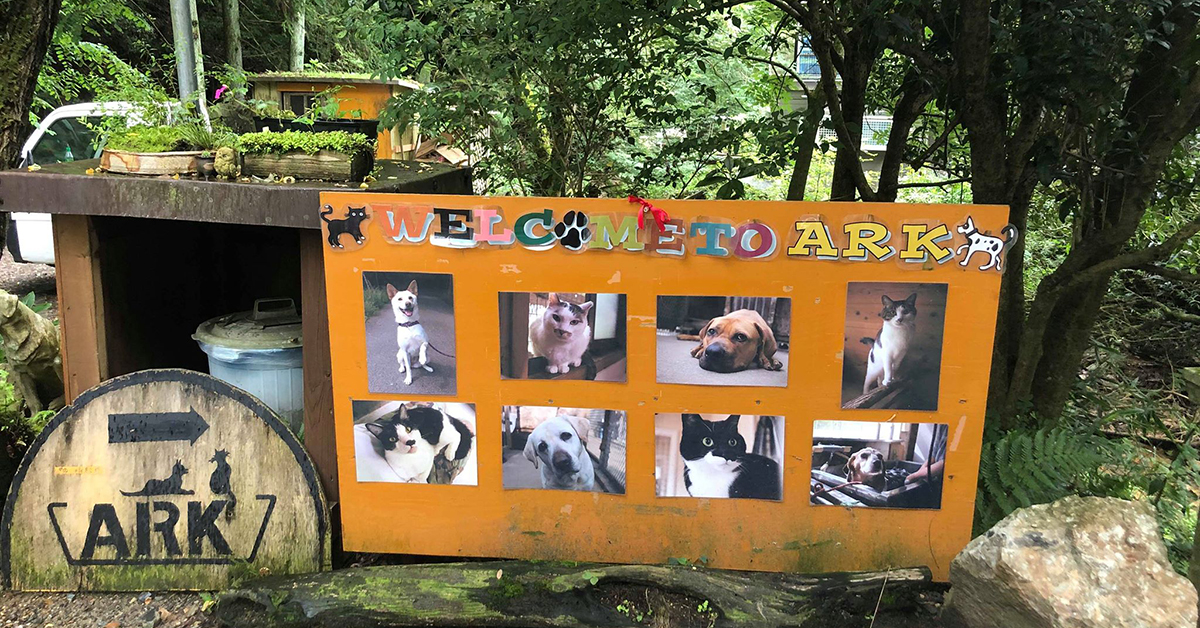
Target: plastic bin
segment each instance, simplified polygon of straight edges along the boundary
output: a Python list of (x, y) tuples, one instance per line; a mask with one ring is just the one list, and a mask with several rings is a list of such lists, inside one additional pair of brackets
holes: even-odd
[(208, 320), (200, 325), (193, 337), (208, 357), (210, 374), (255, 396), (280, 415), (298, 437), (303, 438), (303, 385), (301, 320), (292, 299), (258, 299), (251, 311), (234, 313)]

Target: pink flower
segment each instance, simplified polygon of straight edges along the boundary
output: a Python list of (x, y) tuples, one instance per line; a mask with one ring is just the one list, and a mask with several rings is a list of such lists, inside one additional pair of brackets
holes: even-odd
[(214, 99), (218, 101), (227, 90), (228, 92), (230, 88), (226, 85), (222, 84), (221, 87), (216, 90)]

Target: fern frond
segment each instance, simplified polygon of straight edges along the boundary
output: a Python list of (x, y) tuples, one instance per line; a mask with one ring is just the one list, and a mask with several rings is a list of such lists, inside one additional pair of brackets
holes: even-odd
[(980, 464), (980, 488), (977, 503), (977, 515), (981, 524), (989, 526), (1019, 507), (1054, 501), (1081, 487), (1094, 486), (1096, 481), (1106, 476), (1106, 469), (1120, 469), (1124, 456), (1118, 448), (1089, 429), (1065, 427), (1046, 429), (1021, 429), (1005, 433), (984, 444)]

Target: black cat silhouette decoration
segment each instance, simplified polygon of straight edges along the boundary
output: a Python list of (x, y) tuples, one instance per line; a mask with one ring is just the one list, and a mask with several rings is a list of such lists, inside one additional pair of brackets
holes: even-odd
[(345, 248), (341, 242), (341, 235), (348, 234), (353, 238), (357, 244), (362, 244), (366, 241), (361, 229), (361, 223), (367, 219), (366, 207), (348, 207), (346, 217), (341, 219), (332, 219), (328, 217), (333, 214), (334, 210), (330, 204), (323, 205), (324, 211), (320, 212), (320, 217), (327, 225), (328, 235), (327, 240), (331, 248), (338, 249)]
[(228, 461), (228, 452), (225, 450), (216, 450), (213, 457), (208, 461), (216, 463), (216, 467), (213, 471), (209, 479), (209, 485), (210, 489), (214, 494), (221, 495), (227, 495), (232, 505), (236, 504), (236, 499), (232, 491), (230, 481), (231, 471), (231, 467)]
[(148, 479), (141, 491), (131, 492), (120, 491), (122, 495), (129, 496), (188, 495), (193, 495), (195, 491), (183, 489), (183, 476), (187, 474), (188, 470), (178, 459), (172, 469), (171, 475), (164, 479)]

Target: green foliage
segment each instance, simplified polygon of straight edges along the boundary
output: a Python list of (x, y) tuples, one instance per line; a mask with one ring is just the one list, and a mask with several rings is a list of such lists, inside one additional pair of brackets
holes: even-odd
[(1006, 515), (1019, 508), (1053, 501), (1070, 494), (1092, 494), (1098, 487), (1107, 486), (1110, 465), (1119, 465), (1127, 454), (1119, 445), (1108, 441), (1093, 431), (1056, 427), (1052, 428), (1014, 430), (990, 439), (984, 445), (980, 462), (980, 483), (976, 506), (977, 530), (989, 528)]
[(0, 368), (0, 440), (8, 449), (8, 455), (18, 460), (28, 446), (54, 415), (54, 411), (44, 411), (28, 416), (25, 410), (24, 402), (19, 398), (6, 370)]
[(537, 0), (526, 3), (510, 3), (493, 0), (455, 0), (435, 3), (383, 3), (384, 10), (363, 28), (363, 37), (379, 49), (377, 71), (387, 76), (408, 76), (421, 81), (425, 88), (394, 97), (383, 117), (386, 125), (418, 119), (427, 135), (449, 134), (459, 146), (483, 157), (476, 174), (495, 191), (558, 196), (594, 195), (621, 184), (617, 150), (637, 145), (639, 132), (634, 125), (659, 122), (649, 114), (661, 104), (671, 105), (676, 99), (669, 89), (673, 78), (681, 74), (678, 49), (652, 44), (641, 34), (651, 32), (658, 17), (655, 10), (612, 3), (597, 4), (575, 0)]
[(165, 100), (165, 93), (147, 72), (127, 62), (105, 42), (111, 38), (118, 41), (137, 42), (147, 39), (153, 30), (145, 14), (129, 2), (121, 0), (65, 0), (38, 81), (31, 113), (31, 123), (37, 124), (37, 114), (69, 103), (88, 100), (131, 100), (136, 101)]
[(214, 125), (211, 129), (197, 121), (179, 125), (178, 133), (181, 139), (193, 150), (213, 151), (224, 146), (236, 146), (238, 139), (236, 135), (227, 129)]
[(189, 147), (183, 137), (179, 127), (163, 125), (159, 126), (139, 126), (116, 129), (108, 135), (106, 147), (110, 149), (133, 152), (148, 153), (188, 150)]
[(317, 132), (286, 131), (282, 132), (262, 132), (240, 135), (238, 145), (241, 151), (252, 154), (280, 154), (297, 151), (314, 154), (322, 150), (338, 152), (350, 155), (374, 152), (374, 139), (360, 134), (353, 134), (343, 131)]

